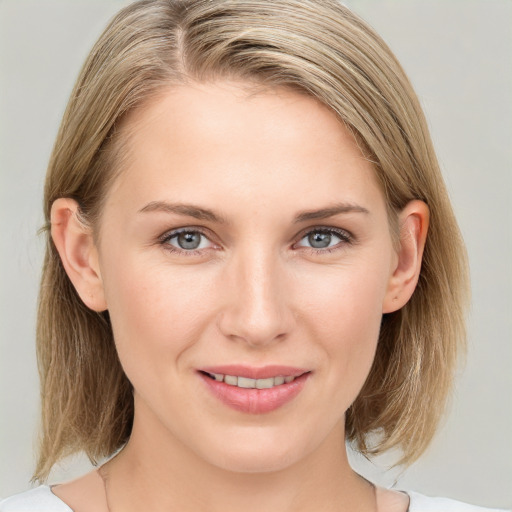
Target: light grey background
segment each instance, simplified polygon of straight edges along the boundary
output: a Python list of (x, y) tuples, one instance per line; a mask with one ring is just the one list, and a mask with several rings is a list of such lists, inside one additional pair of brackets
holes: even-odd
[[(450, 414), (428, 453), (408, 470), (383, 474), (387, 457), (372, 466), (354, 455), (355, 465), (378, 482), (389, 484), (398, 479), (397, 486), (489, 506), (512, 507), (512, 207), (512, 0), (353, 0), (347, 3), (381, 33), (400, 59), (416, 87), (426, 112), (455, 209), (469, 250), (473, 284), (473, 305), (469, 322), (470, 350), (465, 371), (459, 378)], [(38, 386), (34, 352), (35, 307), (43, 245), (35, 233), (42, 223), (41, 200), (45, 169), (59, 122), (74, 81), (85, 56), (111, 15), (128, 2), (119, 0), (0, 0), (0, 425), (0, 497), (26, 489), (33, 468), (38, 409)], [(88, 465), (79, 459), (54, 472), (54, 479), (85, 470)]]

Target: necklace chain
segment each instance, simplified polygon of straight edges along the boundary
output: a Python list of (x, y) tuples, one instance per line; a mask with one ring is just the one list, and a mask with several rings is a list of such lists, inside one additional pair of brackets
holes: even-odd
[(97, 470), (98, 473), (102, 480), (104, 489), (105, 497), (105, 501), (106, 507), (108, 512), (111, 512), (110, 503), (109, 504), (108, 485), (108, 476), (105, 472), (104, 466), (100, 466)]

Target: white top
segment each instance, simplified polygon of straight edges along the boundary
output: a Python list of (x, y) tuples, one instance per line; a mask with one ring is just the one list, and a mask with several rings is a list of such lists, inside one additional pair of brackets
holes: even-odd
[(12, 496), (0, 501), (0, 512), (73, 512), (72, 509), (56, 496), (47, 485), (42, 485), (38, 487)]
[[(10, 497), (0, 501), (0, 512), (73, 512), (71, 508), (51, 492), (50, 486), (42, 485), (36, 488)], [(425, 496), (415, 492), (407, 492), (410, 498), (410, 504), (408, 512), (512, 512), (503, 510), (485, 508), (471, 505), (450, 499), (446, 498), (433, 498)]]

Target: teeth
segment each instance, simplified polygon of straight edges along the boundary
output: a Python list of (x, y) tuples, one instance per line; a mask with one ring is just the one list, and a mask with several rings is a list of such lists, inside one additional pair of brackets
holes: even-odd
[(255, 388), (256, 386), (256, 381), (257, 380), (248, 378), (242, 377), (233, 377), (238, 380), (237, 385), (237, 386), (243, 388)]
[(247, 389), (268, 389), (286, 383), (292, 382), (295, 378), (294, 376), (279, 376), (262, 379), (253, 379), (239, 376), (235, 376), (219, 374), (208, 374), (217, 381), (220, 382), (224, 381), (226, 384)]
[(275, 386), (275, 378), (268, 378), (266, 379), (257, 379), (255, 382), (255, 387), (258, 389), (266, 389), (271, 388)]
[(238, 384), (238, 377), (234, 376), (226, 375), (224, 377), (224, 381), (225, 383), (230, 385), (237, 386)]

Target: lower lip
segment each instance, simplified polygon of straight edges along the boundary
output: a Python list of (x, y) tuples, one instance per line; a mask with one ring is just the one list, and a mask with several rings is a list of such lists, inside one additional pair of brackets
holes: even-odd
[(229, 385), (225, 383), (214, 380), (202, 373), (198, 373), (209, 389), (218, 399), (231, 408), (241, 412), (253, 414), (261, 414), (273, 411), (281, 407), (289, 402), (299, 394), (303, 388), (310, 374), (310, 371), (296, 378), (291, 382), (280, 385), (267, 389), (247, 389)]

